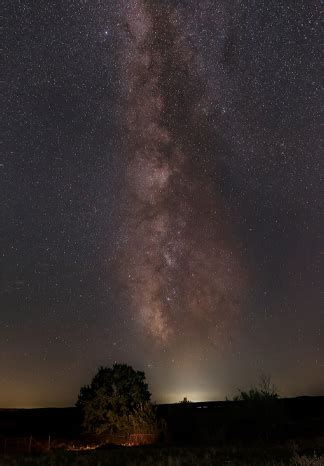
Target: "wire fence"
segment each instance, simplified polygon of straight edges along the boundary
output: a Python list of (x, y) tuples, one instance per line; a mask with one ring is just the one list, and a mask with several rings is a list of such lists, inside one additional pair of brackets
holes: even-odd
[(103, 447), (108, 444), (112, 444), (126, 446), (147, 445), (156, 443), (158, 440), (158, 435), (149, 433), (133, 433), (131, 434), (124, 434), (120, 435), (116, 434), (102, 435), (92, 435), (74, 438), (64, 438), (54, 437), (50, 435), (46, 437), (31, 436), (17, 437), (0, 437), (0, 453), (4, 454), (19, 453), (44, 453), (58, 449), (62, 449), (72, 451), (88, 450), (95, 449), (99, 447)]
[(42, 438), (42, 439), (31, 436), (27, 436), (23, 437), (3, 437), (0, 442), (0, 444), (2, 447), (0, 451), (4, 454), (15, 453), (24, 453), (41, 452), (50, 451), (51, 447), (51, 438), (49, 435), (47, 439)]

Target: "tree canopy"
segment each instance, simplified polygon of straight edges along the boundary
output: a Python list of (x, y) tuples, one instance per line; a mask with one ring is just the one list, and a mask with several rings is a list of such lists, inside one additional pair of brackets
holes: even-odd
[(91, 384), (81, 388), (77, 403), (77, 407), (82, 410), (83, 418), (83, 426), (87, 431), (100, 433), (106, 431), (111, 432), (130, 429), (133, 426), (143, 425), (149, 420), (151, 421), (154, 417), (153, 409), (149, 402), (150, 398), (150, 394), (145, 378), (144, 372), (134, 370), (131, 366), (124, 364), (114, 364), (112, 368), (106, 367), (100, 367), (96, 374), (93, 378)]

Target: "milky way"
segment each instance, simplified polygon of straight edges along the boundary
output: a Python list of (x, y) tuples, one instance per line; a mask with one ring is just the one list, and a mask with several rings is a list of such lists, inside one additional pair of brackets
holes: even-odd
[(270, 2), (214, 0), (72, 0), (61, 2), (20, 0), (5, 3), (2, 13), (7, 28), (3, 38), (3, 108), (0, 170), (2, 202), (0, 316), (0, 407), (74, 405), (80, 386), (89, 383), (97, 367), (123, 362), (145, 371), (153, 400), (164, 401), (219, 399), (234, 396), (238, 387), (245, 389), (255, 383), (260, 372), (271, 373), (281, 395), (323, 394), (324, 381), (323, 296), (324, 268), (324, 161), (320, 144), (321, 114), (321, 42), (319, 1)]
[(187, 93), (191, 83), (200, 80), (197, 71), (199, 59), (186, 43), (179, 27), (180, 15), (176, 10), (166, 7), (158, 9), (146, 2), (136, 0), (123, 3), (121, 20), (124, 26), (121, 41), (120, 59), (121, 79), (124, 84), (125, 97), (122, 114), (124, 121), (124, 148), (126, 163), (126, 195), (123, 227), (124, 243), (120, 269), (122, 278), (126, 285), (132, 311), (138, 321), (157, 342), (166, 343), (175, 336), (179, 338), (199, 334), (218, 345), (238, 317), (242, 292), (242, 266), (233, 246), (220, 197), (205, 174), (199, 170), (199, 156), (205, 150), (211, 150), (197, 132), (197, 125), (204, 132), (206, 124), (199, 114), (202, 95), (187, 100)]

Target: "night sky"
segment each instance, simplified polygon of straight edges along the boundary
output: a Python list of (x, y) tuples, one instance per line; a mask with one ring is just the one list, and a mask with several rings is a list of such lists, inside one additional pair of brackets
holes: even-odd
[(146, 373), (153, 401), (224, 399), (256, 382), (261, 372), (270, 374), (281, 396), (324, 394), (324, 166), (320, 143), (320, 1), (184, 0), (89, 0), (39, 1), (13, 0), (3, 7), (5, 30), (2, 54), (4, 59), (1, 161), (0, 407), (68, 406), (75, 404), (80, 386), (89, 382), (99, 366), (123, 361)]

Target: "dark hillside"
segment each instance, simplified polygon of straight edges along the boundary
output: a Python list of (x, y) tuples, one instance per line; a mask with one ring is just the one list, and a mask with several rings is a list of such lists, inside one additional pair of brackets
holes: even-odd
[[(301, 397), (275, 400), (270, 403), (250, 403), (242, 401), (228, 401), (212, 402), (165, 404), (158, 406), (158, 414), (166, 420), (170, 440), (175, 443), (206, 444), (223, 444), (240, 441), (244, 442), (256, 439), (282, 441), (299, 438), (315, 438), (324, 436), (324, 397)], [(76, 408), (50, 408), (46, 409), (0, 409), (0, 436), (42, 436), (65, 437), (78, 436), (81, 432), (81, 421), (79, 413)]]
[(302, 437), (304, 438), (324, 436), (324, 397), (300, 397), (274, 400), (270, 402), (255, 402), (235, 401), (169, 404), (159, 406), (159, 414), (166, 419), (173, 440), (178, 443), (227, 443), (233, 441), (266, 440), (283, 441)]
[(76, 408), (41, 408), (37, 409), (0, 409), (0, 435), (16, 436), (35, 435), (56, 435), (60, 436), (71, 435), (76, 435), (80, 433), (80, 426), (81, 422), (79, 414)]

